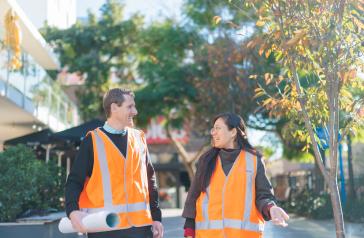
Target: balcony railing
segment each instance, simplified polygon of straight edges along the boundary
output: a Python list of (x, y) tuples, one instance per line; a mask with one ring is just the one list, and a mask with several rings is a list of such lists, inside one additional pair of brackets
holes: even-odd
[(63, 91), (58, 83), (52, 80), (44, 69), (35, 62), (29, 54), (23, 53), (22, 56), (22, 65), (21, 69), (14, 71), (8, 70), (7, 63), (9, 60), (9, 51), (2, 49), (0, 52), (0, 94), (6, 97), (25, 110), (34, 115), (37, 119), (45, 124), (50, 128), (56, 131), (63, 130), (78, 124), (79, 120), (78, 111), (76, 106)]

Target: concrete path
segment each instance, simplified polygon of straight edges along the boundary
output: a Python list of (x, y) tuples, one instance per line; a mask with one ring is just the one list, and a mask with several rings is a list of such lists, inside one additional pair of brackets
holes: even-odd
[[(288, 227), (282, 228), (275, 226), (269, 222), (266, 225), (264, 234), (264, 238), (335, 238), (335, 229), (333, 221), (321, 221), (305, 219), (305, 218), (291, 216)], [(181, 218), (181, 209), (166, 209), (162, 211), (163, 213), (163, 222), (165, 229), (165, 234), (164, 238), (183, 238), (183, 229), (184, 219)], [(346, 238), (364, 238), (364, 224), (360, 224), (346, 223)]]

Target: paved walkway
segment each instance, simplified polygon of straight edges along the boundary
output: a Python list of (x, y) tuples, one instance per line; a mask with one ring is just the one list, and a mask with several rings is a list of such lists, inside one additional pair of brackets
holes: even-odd
[[(264, 234), (264, 238), (335, 238), (335, 229), (333, 221), (323, 221), (309, 220), (304, 218), (291, 216), (291, 218), (289, 222), (289, 226), (285, 228), (281, 228), (273, 225), (269, 222), (267, 223)], [(181, 209), (164, 209), (163, 212), (163, 222), (165, 229), (165, 234), (164, 238), (183, 238), (183, 229), (184, 219), (181, 218)], [(346, 223), (346, 238), (364, 238), (364, 224), (360, 224)]]

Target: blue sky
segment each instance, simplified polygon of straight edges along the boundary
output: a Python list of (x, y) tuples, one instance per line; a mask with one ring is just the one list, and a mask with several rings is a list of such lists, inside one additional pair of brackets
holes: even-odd
[[(180, 15), (180, 9), (182, 5), (183, 0), (121, 0), (119, 1), (125, 5), (125, 13), (127, 17), (136, 12), (139, 12), (146, 17), (147, 20), (153, 20), (162, 18), (167, 17), (174, 17), (178, 18)], [(93, 12), (97, 14), (99, 9), (106, 0), (82, 0), (84, 1), (77, 0), (77, 17), (85, 17), (87, 14), (87, 9), (89, 9)]]

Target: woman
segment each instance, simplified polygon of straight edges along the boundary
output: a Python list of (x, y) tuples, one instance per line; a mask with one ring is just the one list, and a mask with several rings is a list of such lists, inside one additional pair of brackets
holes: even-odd
[(230, 113), (224, 113), (216, 117), (213, 122), (214, 124), (211, 130), (212, 142), (213, 147), (200, 158), (198, 163), (196, 175), (188, 194), (182, 216), (186, 219), (185, 226), (185, 237), (208, 238), (261, 238), (264, 227), (264, 220), (271, 220), (274, 224), (282, 226), (287, 226), (286, 222), (289, 218), (282, 208), (276, 206), (272, 188), (265, 174), (265, 169), (261, 158), (261, 154), (254, 149), (247, 140), (246, 131), (246, 127), (242, 118), (236, 114)]

